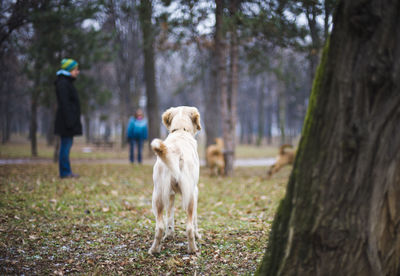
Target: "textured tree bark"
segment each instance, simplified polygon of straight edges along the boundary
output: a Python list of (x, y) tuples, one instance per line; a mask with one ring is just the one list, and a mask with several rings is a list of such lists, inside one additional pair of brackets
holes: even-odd
[(287, 193), (279, 208), (273, 225), (267, 250), (258, 272), (259, 275), (400, 275), (400, 84), (400, 0), (354, 0), (339, 2), (334, 19), (334, 26), (330, 41), (326, 47), (314, 81), (313, 89), (297, 156), (287, 189)]
[[(224, 143), (225, 175), (230, 176), (233, 174), (233, 169), (235, 146), (236, 107), (238, 84), (238, 40), (235, 20), (230, 27), (230, 39), (229, 56), (230, 64), (229, 77), (226, 71), (226, 47), (225, 34), (222, 29), (224, 2), (216, 0), (216, 23), (218, 19), (216, 34), (217, 41), (216, 39), (218, 61), (219, 67), (218, 72), (219, 82), (219, 86), (221, 93), (221, 113), (223, 122), (222, 124)], [(231, 17), (235, 19), (240, 2), (239, 0), (230, 1), (229, 10)]]
[(216, 19), (215, 42), (215, 48), (217, 67), (217, 88), (220, 94), (221, 98), (221, 107), (222, 127), (224, 143), (225, 172), (226, 175), (228, 175), (232, 172), (226, 169), (230, 167), (229, 160), (227, 157), (227, 149), (230, 145), (229, 132), (229, 117), (228, 96), (227, 67), (227, 58), (226, 56), (227, 48), (225, 36), (225, 33), (223, 29), (223, 22), (224, 0), (215, 0), (216, 6), (215, 15)]
[(158, 97), (156, 87), (156, 83), (154, 44), (154, 33), (151, 20), (152, 16), (152, 1), (145, 0), (141, 0), (141, 3), (139, 11), (140, 18), (143, 37), (144, 65), (144, 72), (146, 88), (147, 102), (147, 109), (149, 129), (149, 141), (160, 136), (160, 119), (158, 107)]
[(221, 117), (220, 112), (220, 103), (219, 99), (220, 95), (217, 88), (217, 77), (216, 79), (217, 69), (215, 49), (214, 48), (210, 54), (209, 60), (211, 65), (211, 69), (208, 75), (209, 75), (207, 83), (203, 83), (204, 91), (205, 91), (204, 96), (206, 111), (203, 116), (206, 134), (206, 148), (210, 145), (215, 143), (215, 138), (219, 136), (219, 132), (220, 126), (217, 119)]

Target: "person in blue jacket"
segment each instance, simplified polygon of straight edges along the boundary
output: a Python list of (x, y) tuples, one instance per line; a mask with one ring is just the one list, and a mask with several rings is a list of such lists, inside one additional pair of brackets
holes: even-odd
[(137, 149), (137, 159), (138, 163), (142, 163), (142, 153), (143, 145), (144, 141), (148, 138), (148, 130), (147, 121), (144, 117), (143, 112), (140, 108), (135, 112), (135, 116), (130, 117), (127, 129), (127, 136), (129, 143), (130, 151), (129, 158), (131, 163), (134, 163), (134, 148), (136, 143)]

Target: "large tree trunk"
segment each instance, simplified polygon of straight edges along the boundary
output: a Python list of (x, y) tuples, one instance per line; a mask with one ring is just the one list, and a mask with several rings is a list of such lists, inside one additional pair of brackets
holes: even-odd
[(160, 136), (160, 119), (158, 107), (158, 97), (156, 87), (156, 83), (154, 43), (155, 43), (154, 32), (151, 20), (152, 16), (152, 1), (146, 0), (141, 0), (140, 8), (139, 10), (141, 26), (143, 37), (144, 67), (144, 72), (146, 88), (147, 102), (147, 110), (149, 126), (149, 141)]
[(267, 250), (258, 274), (271, 275), (400, 275), (400, 57), (400, 2), (396, 0), (340, 1), (335, 15), (333, 32), (325, 50), (315, 80), (298, 153), (288, 185), (286, 195), (279, 208), (273, 224)]

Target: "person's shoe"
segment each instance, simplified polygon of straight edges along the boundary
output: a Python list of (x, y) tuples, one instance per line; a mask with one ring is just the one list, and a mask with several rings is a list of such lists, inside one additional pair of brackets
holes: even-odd
[(77, 174), (71, 173), (71, 174), (64, 176), (60, 176), (61, 179), (70, 178), (79, 178), (79, 175)]

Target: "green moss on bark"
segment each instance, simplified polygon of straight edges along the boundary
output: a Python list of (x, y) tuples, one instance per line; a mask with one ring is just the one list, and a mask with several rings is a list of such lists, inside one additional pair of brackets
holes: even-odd
[(329, 47), (329, 39), (328, 39), (323, 52), (320, 64), (319, 64), (313, 84), (311, 95), (309, 100), (309, 104), (303, 128), (301, 140), (293, 170), (287, 187), (287, 191), (285, 197), (281, 202), (274, 220), (269, 238), (269, 240), (265, 255), (256, 275), (277, 275), (281, 266), (285, 256), (289, 232), (289, 224), (293, 206), (293, 199), (295, 187), (295, 183), (300, 176), (299, 166), (303, 156), (314, 121), (315, 112), (318, 105), (318, 99), (322, 90), (323, 79), (325, 74)]

